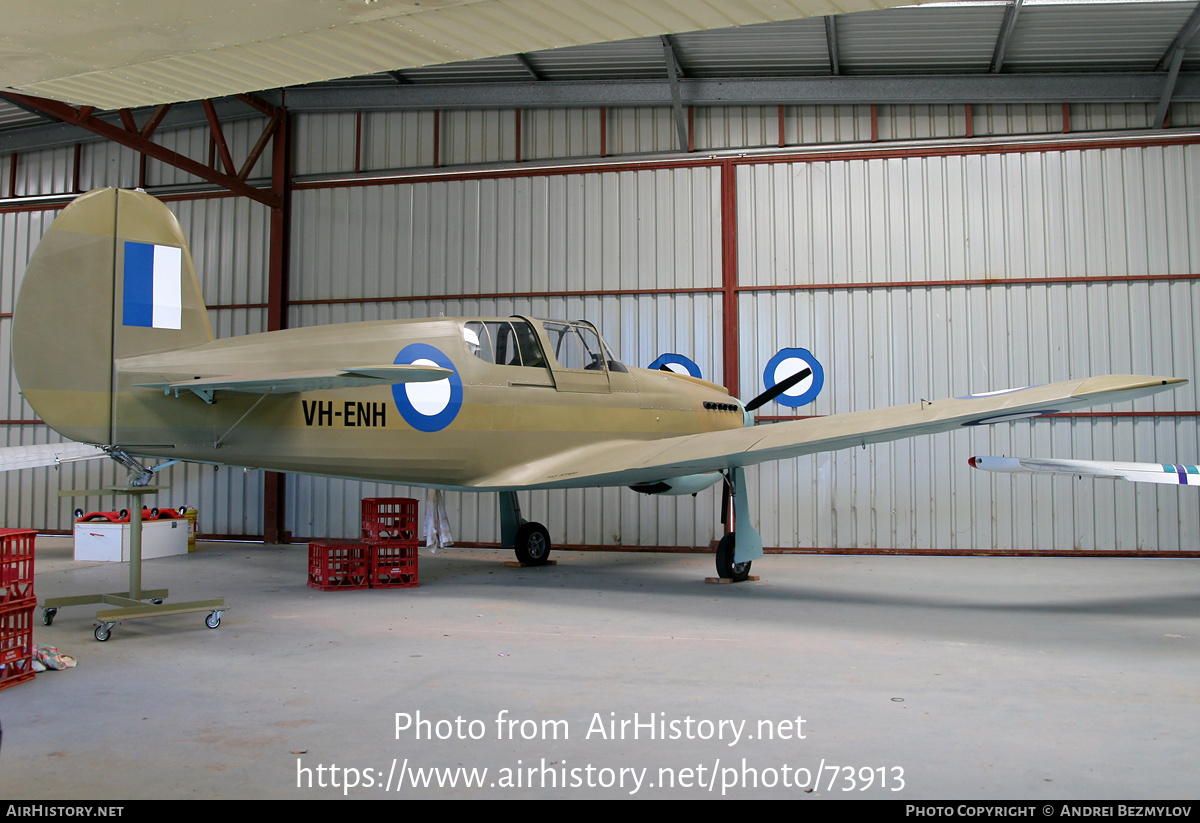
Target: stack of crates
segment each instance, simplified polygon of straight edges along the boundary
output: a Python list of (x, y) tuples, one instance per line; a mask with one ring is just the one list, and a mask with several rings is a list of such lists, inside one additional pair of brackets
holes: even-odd
[(409, 498), (364, 498), (362, 502), (362, 532), (369, 556), (369, 586), (374, 588), (418, 587), (418, 573), (417, 500)]
[(32, 616), (36, 605), (34, 590), (34, 542), (36, 530), (0, 529), (0, 690), (34, 678), (33, 664)]
[(325, 591), (376, 588), (417, 587), (418, 581), (417, 500), (408, 498), (364, 498), (362, 502), (362, 540), (358, 542), (310, 542), (309, 547), (309, 564), (308, 587)]

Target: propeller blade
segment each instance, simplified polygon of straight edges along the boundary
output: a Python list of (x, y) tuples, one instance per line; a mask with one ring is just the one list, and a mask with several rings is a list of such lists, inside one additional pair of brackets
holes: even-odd
[(747, 403), (744, 407), (747, 412), (753, 411), (785, 392), (806, 378), (812, 375), (812, 370), (809, 366), (805, 368), (776, 384)]

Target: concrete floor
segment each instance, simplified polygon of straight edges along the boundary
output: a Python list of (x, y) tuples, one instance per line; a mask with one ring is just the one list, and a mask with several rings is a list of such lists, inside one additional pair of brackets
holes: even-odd
[[(92, 639), (95, 607), (64, 608), (50, 628), (35, 614), (34, 640), (78, 657), (79, 665), (0, 692), (0, 797), (48, 799), (385, 797), (485, 797), (859, 797), (909, 799), (1194, 798), (1200, 795), (1200, 562), (1190, 560), (774, 556), (754, 564), (761, 581), (734, 586), (707, 585), (711, 556), (559, 552), (554, 568), (505, 569), (507, 553), (461, 549), (421, 557), (421, 588), (321, 593), (305, 586), (306, 548), (204, 543), (194, 555), (145, 562), (144, 587), (170, 587), (172, 601), (224, 595), (230, 607), (219, 630), (207, 630), (198, 614), (123, 622), (105, 644)], [(126, 565), (73, 562), (65, 538), (38, 538), (38, 598), (126, 588)], [(449, 786), (413, 788), (414, 770), (487, 769), (482, 787)], [(430, 723), (397, 732), (396, 713), (417, 718)], [(644, 725), (633, 739), (632, 721), (657, 723), (653, 739)]]

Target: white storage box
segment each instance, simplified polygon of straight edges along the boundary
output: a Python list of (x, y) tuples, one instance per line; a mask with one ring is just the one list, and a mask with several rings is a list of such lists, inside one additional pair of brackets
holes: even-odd
[[(74, 560), (99, 561), (129, 561), (131, 524), (91, 521), (74, 524)], [(174, 520), (144, 520), (142, 526), (142, 558), (147, 559), (166, 556), (188, 554), (188, 520)]]

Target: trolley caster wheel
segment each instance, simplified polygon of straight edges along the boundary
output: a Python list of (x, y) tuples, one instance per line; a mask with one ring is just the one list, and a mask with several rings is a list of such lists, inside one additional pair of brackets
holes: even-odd
[(155, 598), (150, 602), (154, 605), (162, 605), (164, 601), (163, 600), (162, 598)]
[(74, 510), (74, 516), (77, 521), (83, 518), (84, 512), (82, 508), (78, 508)]
[(108, 640), (111, 635), (111, 630), (112, 624), (103, 624), (96, 627), (94, 633), (95, 639), (100, 642), (104, 642)]
[(221, 617), (220, 612), (214, 611), (209, 614), (205, 619), (205, 626), (210, 629), (215, 629), (219, 627), (221, 622)]
[(51, 626), (58, 610), (57, 608), (43, 608), (42, 621), (44, 626)]

